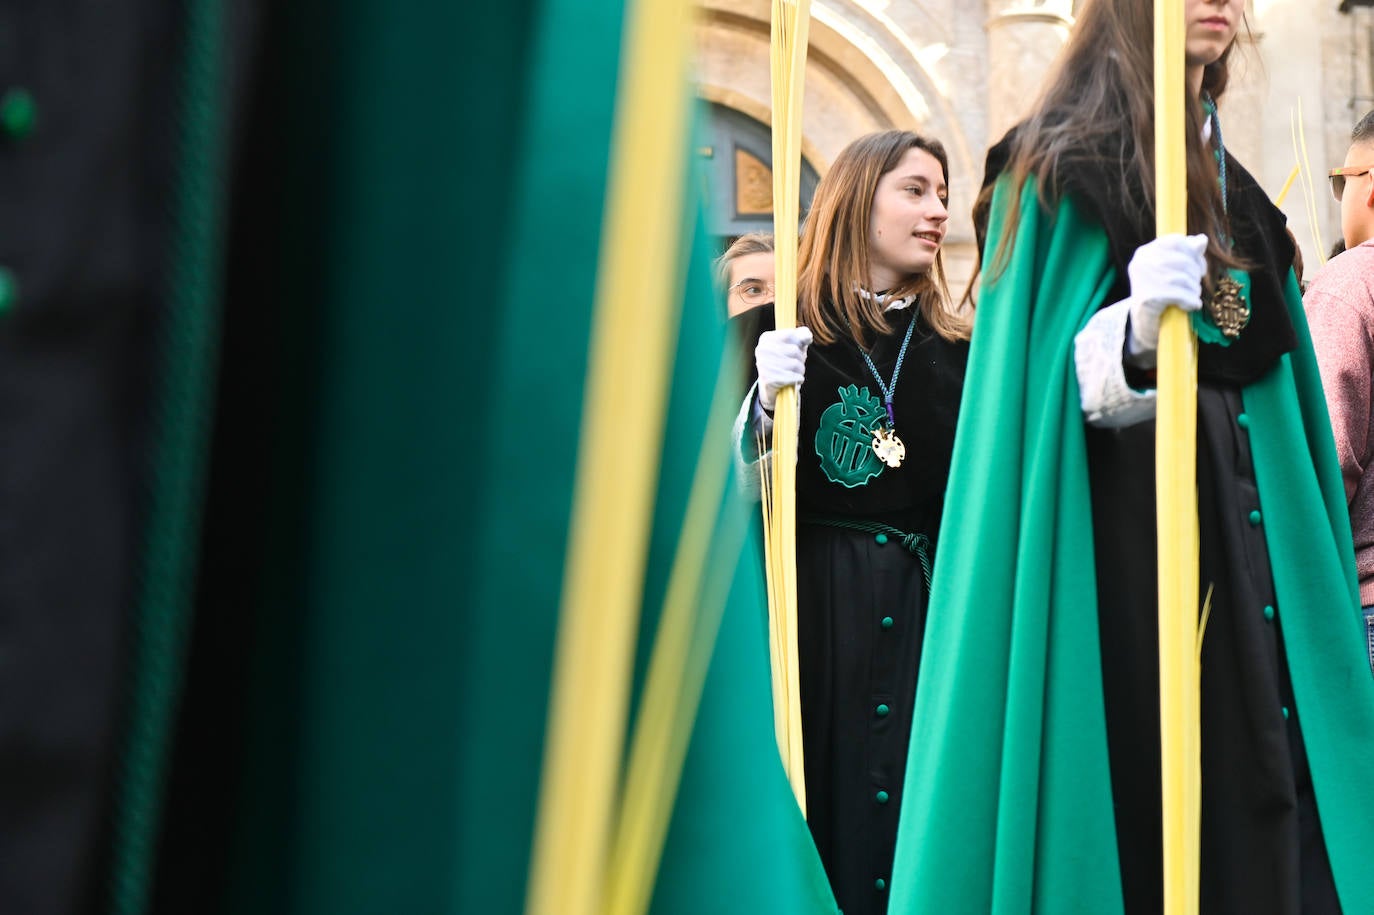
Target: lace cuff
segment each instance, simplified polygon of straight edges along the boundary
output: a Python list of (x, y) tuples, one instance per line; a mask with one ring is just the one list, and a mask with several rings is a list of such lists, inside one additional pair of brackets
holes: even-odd
[(767, 442), (771, 436), (772, 420), (762, 409), (757, 396), (757, 381), (748, 392), (734, 423), (733, 433), (734, 451), (733, 460), (740, 490), (746, 499), (756, 501), (761, 499), (761, 473), (771, 473), (771, 450), (759, 455), (757, 442), (760, 435)]
[(1156, 390), (1141, 391), (1131, 387), (1127, 381), (1123, 360), (1129, 314), (1130, 302), (1126, 300), (1099, 310), (1075, 337), (1074, 356), (1082, 411), (1088, 424), (1102, 428), (1121, 428), (1154, 418), (1156, 409)]

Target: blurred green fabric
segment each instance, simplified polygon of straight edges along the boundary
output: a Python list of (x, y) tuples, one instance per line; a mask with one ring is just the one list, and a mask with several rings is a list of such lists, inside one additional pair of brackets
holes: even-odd
[[(523, 911), (575, 466), (624, 9), (619, 0), (514, 0), (501, 4), (408, 4), (300, 2), (278, 18), (275, 98), (282, 133), (273, 139), (284, 188), (280, 287), (283, 381), (267, 441), (272, 473), (262, 594), (250, 607), (255, 635), (244, 695), (246, 746), (235, 802), (233, 849), (224, 911), (236, 913), (515, 913)], [(655, 913), (837, 911), (774, 747), (763, 587), (753, 539), (743, 554), (708, 571), (709, 581), (732, 583), (652, 900)], [(725, 319), (712, 288), (698, 198), (689, 194), (682, 308), (643, 607), (635, 687), (641, 682), (722, 355)], [(741, 524), (748, 509), (732, 491), (722, 502), (719, 524)]]

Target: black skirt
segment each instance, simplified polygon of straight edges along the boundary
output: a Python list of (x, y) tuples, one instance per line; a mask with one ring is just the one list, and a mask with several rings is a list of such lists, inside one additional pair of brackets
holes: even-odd
[[(1202, 809), (1201, 910), (1212, 915), (1338, 915), (1341, 911), (1321, 834), (1311, 780), (1283, 649), (1282, 610), (1277, 604), (1242, 399), (1237, 389), (1202, 384), (1198, 396), (1198, 490), (1201, 546), (1199, 607), (1211, 588), (1211, 612), (1202, 647)], [(1104, 686), (1118, 844), (1127, 915), (1157, 915), (1162, 909), (1162, 845), (1154, 499), (1154, 423), (1122, 430), (1089, 430)]]
[(808, 823), (840, 907), (846, 915), (881, 915), (886, 909), (919, 662), (926, 621), (927, 592), (921, 559), (895, 537), (802, 523), (798, 531), (798, 634)]

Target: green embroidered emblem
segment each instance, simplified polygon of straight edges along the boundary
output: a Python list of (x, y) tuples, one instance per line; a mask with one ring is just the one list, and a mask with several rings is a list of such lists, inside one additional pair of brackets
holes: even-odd
[(872, 448), (874, 426), (886, 417), (882, 402), (865, 387), (850, 386), (837, 388), (840, 400), (822, 413), (814, 445), (823, 472), (830, 481), (852, 489), (864, 485), (883, 471), (884, 465)]

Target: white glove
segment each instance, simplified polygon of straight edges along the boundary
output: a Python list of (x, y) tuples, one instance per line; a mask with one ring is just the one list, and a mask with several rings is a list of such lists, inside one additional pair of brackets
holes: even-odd
[(1137, 248), (1128, 266), (1130, 289), (1130, 328), (1127, 344), (1131, 355), (1151, 353), (1157, 349), (1161, 314), (1171, 305), (1190, 312), (1201, 308), (1201, 284), (1207, 272), (1206, 251), (1208, 240), (1206, 235), (1188, 236), (1173, 234), (1160, 237)]
[(784, 387), (801, 384), (804, 379), (806, 352), (813, 338), (810, 330), (804, 326), (791, 329), (767, 331), (760, 336), (755, 352), (758, 380), (759, 402), (763, 409), (771, 413), (775, 406), (777, 392)]

